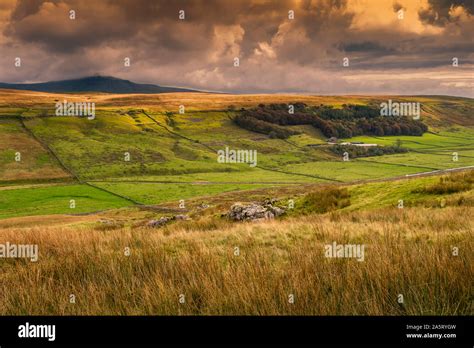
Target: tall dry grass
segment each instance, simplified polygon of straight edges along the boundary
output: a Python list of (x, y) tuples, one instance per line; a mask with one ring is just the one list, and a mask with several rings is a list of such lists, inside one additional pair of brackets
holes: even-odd
[[(99, 230), (93, 227), (8, 228), (0, 231), (0, 243), (38, 243), (40, 251), (39, 261), (35, 264), (25, 260), (0, 259), (0, 314), (55, 314), (182, 315), (186, 314), (221, 315), (433, 315), (473, 315), (473, 234), (473, 207), (448, 207), (443, 209), (412, 208), (403, 210), (389, 209), (370, 212), (338, 213), (292, 218), (287, 220), (233, 225), (225, 222), (183, 222), (158, 230), (142, 228), (132, 229)], [(334, 241), (341, 243), (360, 243), (366, 245), (365, 259), (362, 263), (352, 259), (329, 259), (324, 257), (324, 245)], [(452, 246), (459, 247), (459, 256), (452, 256)], [(400, 293), (405, 297), (403, 305), (396, 302)], [(70, 293), (76, 296), (76, 304), (69, 303)], [(179, 303), (179, 294), (185, 294), (185, 303)], [(130, 247), (130, 257), (124, 254), (125, 247)], [(240, 256), (234, 255), (235, 247), (240, 247)], [(294, 295), (294, 304), (288, 301), (290, 293)]]

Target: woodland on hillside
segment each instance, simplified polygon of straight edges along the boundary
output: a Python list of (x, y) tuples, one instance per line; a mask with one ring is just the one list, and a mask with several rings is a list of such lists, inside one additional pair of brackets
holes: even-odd
[(401, 116), (381, 116), (378, 108), (372, 106), (343, 104), (341, 109), (325, 105), (308, 107), (305, 103), (296, 103), (292, 104), (271, 104), (267, 105), (261, 104), (257, 108), (241, 109), (239, 114), (234, 117), (234, 122), (242, 128), (268, 135), (273, 138), (285, 139), (299, 133), (284, 126), (310, 125), (318, 129), (327, 137), (349, 138), (361, 135), (373, 135), (377, 136), (392, 135), (411, 135), (420, 136), (428, 130), (427, 126), (419, 120)]

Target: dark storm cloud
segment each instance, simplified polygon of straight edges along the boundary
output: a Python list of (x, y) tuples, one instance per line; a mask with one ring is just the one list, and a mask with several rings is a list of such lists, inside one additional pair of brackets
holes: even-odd
[(465, 9), (468, 14), (473, 15), (474, 13), (474, 0), (429, 0), (429, 8), (420, 10), (418, 14), (421, 20), (432, 25), (443, 26), (447, 23), (451, 21), (456, 21), (456, 18), (451, 18), (449, 14), (450, 10), (456, 7), (460, 6)]
[(395, 52), (395, 50), (390, 48), (387, 48), (378, 43), (374, 42), (367, 41), (363, 42), (356, 42), (346, 43), (341, 45), (341, 49), (347, 52), (376, 52), (391, 53)]
[[(302, 1), (300, 9), (290, 0), (252, 2), (248, 1), (198, 0), (192, 1), (178, 0), (174, 1), (160, 0), (110, 0), (94, 2), (92, 10), (90, 1), (70, 0), (51, 0), (46, 2), (37, 0), (19, 0), (11, 18), (11, 22), (7, 28), (7, 34), (19, 40), (41, 43), (47, 45), (49, 49), (61, 51), (72, 50), (82, 47), (95, 45), (106, 40), (115, 40), (132, 38), (141, 32), (156, 36), (160, 43), (170, 47), (184, 48), (192, 43), (191, 37), (176, 38), (173, 32), (186, 25), (198, 26), (198, 34), (210, 34), (216, 25), (241, 25), (245, 32), (245, 44), (257, 41), (269, 41), (277, 32), (280, 24), (287, 19), (287, 12), (291, 9), (295, 10), (299, 25), (303, 27), (309, 38), (317, 39), (323, 27), (331, 22), (344, 28), (350, 25), (350, 15), (337, 16), (338, 11), (345, 7), (346, 1), (336, 0), (320, 1), (316, 7), (311, 1)], [(186, 21), (178, 22), (178, 12), (181, 8), (186, 11)], [(69, 10), (74, 10), (77, 17), (75, 21), (68, 20)], [(246, 51), (251, 51), (255, 46), (249, 45)]]
[(36, 13), (39, 9), (44, 1), (40, 0), (25, 0), (18, 2), (18, 3), (15, 9), (12, 14), (12, 19), (16, 21), (20, 20), (30, 15), (32, 15)]
[[(5, 30), (5, 35), (21, 42), (32, 43), (43, 45), (51, 52), (69, 52), (101, 44), (105, 40), (124, 40), (132, 38), (140, 28), (139, 23), (125, 9), (115, 5), (109, 6), (109, 2), (94, 2), (93, 8), (90, 1), (51, 1), (21, 0), (12, 14), (11, 21)], [(69, 10), (75, 11), (76, 19), (72, 20), (69, 17)]]
[[(98, 45), (108, 40), (112, 45), (116, 41), (131, 40), (141, 33), (152, 36), (155, 43), (170, 49), (191, 50), (197, 45), (206, 46), (207, 39), (212, 36), (215, 26), (239, 24), (249, 29), (246, 35), (251, 39), (261, 35), (269, 38), (277, 31), (278, 23), (269, 21), (272, 13), (279, 13), (280, 19), (284, 13), (284, 9), (289, 8), (290, 1), (266, 2), (253, 4), (248, 1), (198, 0), (192, 1), (178, 0), (174, 1), (160, 0), (110, 0), (93, 2), (76, 0), (54, 0), (46, 2), (35, 0), (20, 0), (11, 17), (12, 21), (7, 28), (6, 34), (24, 42), (35, 42), (47, 46), (49, 50), (63, 52)], [(178, 21), (178, 10), (185, 10), (186, 21)], [(76, 20), (69, 20), (69, 10), (75, 10)], [(193, 27), (189, 31), (182, 28)], [(248, 46), (249, 50), (255, 48)]]

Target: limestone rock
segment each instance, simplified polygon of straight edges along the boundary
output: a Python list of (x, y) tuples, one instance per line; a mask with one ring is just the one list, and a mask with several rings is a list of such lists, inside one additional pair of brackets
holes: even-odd
[(230, 210), (227, 214), (228, 218), (235, 221), (252, 221), (264, 219), (272, 219), (282, 215), (286, 211), (282, 208), (271, 205), (276, 201), (274, 200), (266, 200), (263, 205), (254, 203), (246, 205), (240, 203), (236, 203), (231, 206)]

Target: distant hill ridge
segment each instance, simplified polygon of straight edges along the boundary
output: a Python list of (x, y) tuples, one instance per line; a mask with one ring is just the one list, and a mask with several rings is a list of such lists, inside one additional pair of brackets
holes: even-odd
[(200, 92), (196, 90), (182, 88), (161, 86), (152, 84), (139, 84), (126, 80), (108, 76), (91, 76), (77, 79), (54, 81), (40, 83), (22, 84), (0, 83), (0, 88), (22, 90), (27, 90), (43, 92), (61, 93), (66, 92), (98, 92), (124, 94), (132, 93), (141, 94), (165, 93), (180, 92)]

